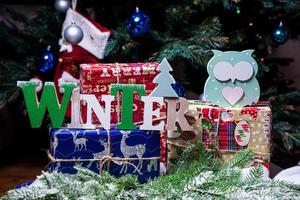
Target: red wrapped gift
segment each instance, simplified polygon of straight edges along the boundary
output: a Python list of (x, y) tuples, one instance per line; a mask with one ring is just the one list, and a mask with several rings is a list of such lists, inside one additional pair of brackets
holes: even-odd
[(161, 131), (160, 144), (160, 162), (164, 163), (166, 166), (167, 162), (167, 132), (165, 131)]
[[(101, 95), (110, 94), (110, 84), (144, 84), (146, 91), (146, 95), (150, 94), (152, 90), (156, 87), (156, 84), (152, 82), (154, 78), (158, 73), (157, 68), (160, 63), (150, 62), (146, 63), (132, 63), (98, 64), (80, 64), (80, 90), (82, 94), (94, 94), (99, 101), (103, 107), (103, 102), (101, 102)], [(133, 122), (139, 122), (143, 121), (143, 103), (138, 95), (134, 93), (133, 112)], [(117, 124), (120, 120), (121, 96), (117, 96), (112, 103), (111, 112), (111, 124)], [(86, 114), (85, 111), (83, 104), (82, 111), (82, 116), (84, 122), (86, 118)], [(98, 123), (99, 121), (93, 113), (93, 123)]]

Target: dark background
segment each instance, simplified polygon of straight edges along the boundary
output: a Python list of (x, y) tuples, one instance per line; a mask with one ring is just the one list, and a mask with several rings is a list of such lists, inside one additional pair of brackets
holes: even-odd
[[(29, 120), (23, 105), (22, 106), (23, 97), (21, 94), (15, 101), (5, 104), (0, 107), (0, 167), (6, 166), (10, 163), (26, 159), (29, 155), (39, 160), (42, 165), (47, 165), (47, 159), (45, 151), (48, 147), (48, 129), (44, 124), (44, 128), (38, 129), (34, 129), (30, 128)], [(282, 66), (280, 70), (287, 78), (295, 81), (294, 85), (300, 90), (300, 81), (299, 77), (300, 73), (300, 40), (296, 38), (293, 38), (283, 45), (279, 46), (269, 58), (279, 58), (283, 57), (293, 59), (293, 61), (287, 66)], [(53, 1), (18, 1), (18, 3), (11, 3), (11, 1), (0, 1), (0, 22), (14, 21), (5, 14), (4, 7), (8, 7), (12, 8), (16, 11), (26, 15), (29, 19), (36, 16), (36, 11), (42, 6), (46, 6), (53, 7)], [(185, 79), (191, 81), (191, 86), (187, 92), (187, 96), (192, 99), (197, 99), (201, 93), (205, 79), (202, 75), (200, 79), (200, 76), (203, 72), (202, 70), (186, 69), (177, 65), (174, 70), (174, 75), (176, 79)], [(284, 163), (281, 163), (280, 167), (285, 168), (296, 165), (300, 158), (300, 154), (290, 154), (287, 151), (278, 153), (284, 153), (285, 156), (291, 156), (289, 160)], [(99, 22), (109, 28), (114, 25), (115, 21), (107, 19), (103, 22), (99, 18)], [(135, 7), (136, 3), (135, 1), (128, 1), (126, 8), (130, 9)], [(96, 9), (102, 9), (101, 4), (97, 5), (93, 5), (93, 1), (87, 1), (86, 5), (96, 7)], [(22, 29), (22, 24), (14, 23), (18, 28)], [(153, 20), (159, 20), (159, 15), (157, 14)], [(109, 1), (105, 1), (105, 5), (109, 7)], [(122, 20), (127, 16), (122, 16), (118, 19)], [(184, 74), (190, 74), (187, 78)], [(34, 158), (32, 162), (37, 162)], [(30, 159), (26, 161), (31, 163)], [(117, 0), (113, 2), (116, 4)], [(186, 72), (185, 70), (191, 70)], [(112, 13), (107, 13), (108, 15)], [(58, 43), (59, 38), (57, 38)]]

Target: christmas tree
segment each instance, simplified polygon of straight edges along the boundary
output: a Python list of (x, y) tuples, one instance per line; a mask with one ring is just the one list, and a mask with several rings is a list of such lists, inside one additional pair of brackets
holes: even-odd
[(167, 97), (178, 97), (178, 96), (171, 86), (171, 84), (174, 84), (175, 82), (174, 78), (171, 76), (169, 72), (172, 71), (173, 71), (170, 65), (166, 59), (164, 58), (160, 64), (158, 68), (158, 70), (161, 72), (154, 78), (153, 82), (158, 84), (156, 88), (151, 92), (150, 96)]
[[(274, 145), (273, 162), (285, 167), (296, 164), (291, 162), (287, 164), (285, 159), (297, 161), (295, 158), (299, 155), (300, 137), (300, 114), (296, 109), (300, 100), (300, 92), (290, 86), (294, 81), (283, 78), (278, 70), (280, 66), (290, 62), (288, 59), (269, 59), (268, 55), (277, 47), (282, 44), (290, 37), (296, 37), (299, 33), (299, 2), (294, 0), (217, 0), (209, 1), (205, 0), (145, 1), (139, 1), (139, 9), (132, 15), (137, 5), (131, 1), (101, 1), (101, 6), (97, 5), (97, 1), (87, 0), (89, 1), (78, 1), (77, 8), (88, 15), (92, 16), (99, 22), (113, 31), (105, 51), (105, 62), (132, 62), (155, 61), (160, 62), (165, 58), (170, 61), (174, 70), (174, 79), (182, 83), (188, 94), (196, 94), (195, 99), (202, 94), (204, 82), (207, 78), (206, 65), (212, 54), (211, 49), (228, 50), (236, 50), (255, 49), (254, 55), (259, 65), (259, 73), (257, 77), (261, 85), (262, 94), (261, 99), (270, 101), (273, 113), (273, 141)], [(13, 6), (3, 6), (2, 12), (13, 20), (1, 21), (0, 32), (0, 83), (0, 105), (11, 104), (18, 105), (22, 109), (22, 99), (16, 84), (16, 80), (28, 80), (40, 72), (36, 63), (36, 57), (44, 51), (48, 45), (52, 45), (52, 51), (54, 55), (58, 54), (58, 41), (61, 36), (61, 27), (65, 13), (59, 13), (54, 9), (53, 2), (46, 1), (38, 10), (36, 16), (30, 19), (19, 13), (14, 11)], [(131, 26), (135, 24), (131, 19), (141, 24), (135, 28)], [(40, 4), (40, 1), (32, 0), (31, 5)], [(14, 1), (6, 1), (11, 5)], [(25, 4), (29, 1), (21, 1)], [(279, 26), (282, 20), (283, 25)]]

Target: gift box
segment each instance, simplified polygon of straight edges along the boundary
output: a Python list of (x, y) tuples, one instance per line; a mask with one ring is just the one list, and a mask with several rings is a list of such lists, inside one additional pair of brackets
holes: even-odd
[[(83, 94), (94, 94), (99, 101), (102, 107), (104, 106), (104, 102), (101, 102), (101, 95), (110, 94), (110, 84), (141, 84), (145, 85), (146, 95), (149, 95), (156, 86), (156, 84), (152, 82), (154, 78), (158, 73), (157, 68), (160, 63), (150, 62), (148, 63), (128, 63), (124, 64), (120, 63), (110, 64), (82, 64), (80, 67), (80, 92)], [(139, 122), (143, 121), (143, 103), (138, 95), (134, 93), (133, 112), (133, 122)], [(118, 95), (112, 103), (111, 106), (111, 124), (115, 124), (120, 122), (120, 117), (121, 95)], [(86, 115), (84, 105), (82, 108), (82, 115), (83, 121), (85, 121)], [(93, 123), (99, 122), (95, 115), (93, 115)]]
[(161, 131), (160, 142), (160, 161), (164, 164), (166, 165), (167, 163), (167, 132), (165, 131)]
[(15, 189), (20, 189), (27, 186), (29, 186), (34, 182), (27, 182), (25, 183), (24, 183), (20, 185), (15, 186)]
[[(202, 141), (206, 148), (214, 151), (218, 151), (223, 161), (229, 160), (235, 153), (244, 149), (251, 149), (255, 156), (255, 163), (259, 160), (262, 162), (269, 162), (270, 153), (271, 121), (271, 108), (264, 102), (246, 107), (224, 108), (213, 106), (206, 102), (196, 101), (189, 101), (189, 110), (186, 115), (187, 118), (194, 131), (178, 133), (174, 133), (175, 136), (168, 136), (169, 143), (179, 146), (187, 146), (196, 143), (196, 141)], [(170, 154), (174, 155), (174, 152)]]
[(50, 141), (51, 147), (49, 153), (49, 157), (51, 162), (49, 166), (49, 171), (59, 171), (65, 173), (73, 174), (76, 173), (75, 165), (85, 167), (99, 174), (104, 170), (106, 170), (112, 175), (119, 177), (126, 174), (130, 174), (137, 175), (140, 182), (145, 182), (159, 175), (160, 143), (160, 135), (159, 131), (146, 131), (138, 130), (130, 131), (112, 130), (108, 131), (101, 129), (90, 130), (76, 129), (50, 129)]

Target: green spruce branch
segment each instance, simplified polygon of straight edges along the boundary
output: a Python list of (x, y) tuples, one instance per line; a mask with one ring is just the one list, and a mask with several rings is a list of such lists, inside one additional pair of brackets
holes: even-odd
[[(241, 179), (241, 175), (243, 167), (241, 163), (245, 164), (253, 160), (249, 151), (237, 153), (233, 159), (223, 166), (220, 165), (217, 170), (213, 171), (210, 169), (215, 166), (212, 161), (217, 159), (207, 156), (211, 154), (205, 150), (203, 146), (197, 145), (187, 149), (183, 154), (184, 163), (191, 163), (184, 169), (180, 163), (176, 168), (181, 170), (174, 169), (169, 175), (161, 176), (146, 184), (141, 184), (137, 183), (137, 179), (131, 175), (125, 176), (118, 179), (104, 172), (101, 176), (84, 168), (76, 167), (77, 171), (77, 175), (71, 175), (59, 173), (52, 173), (44, 172), (32, 185), (10, 191), (0, 200), (33, 199), (105, 199), (258, 199), (265, 197), (273, 199), (300, 199), (300, 187), (298, 186), (280, 181), (268, 180), (262, 180), (262, 168), (260, 165), (256, 168), (252, 169), (249, 175), (245, 180)], [(188, 158), (196, 158), (199, 160), (185, 160)], [(194, 157), (197, 151), (198, 156)]]

